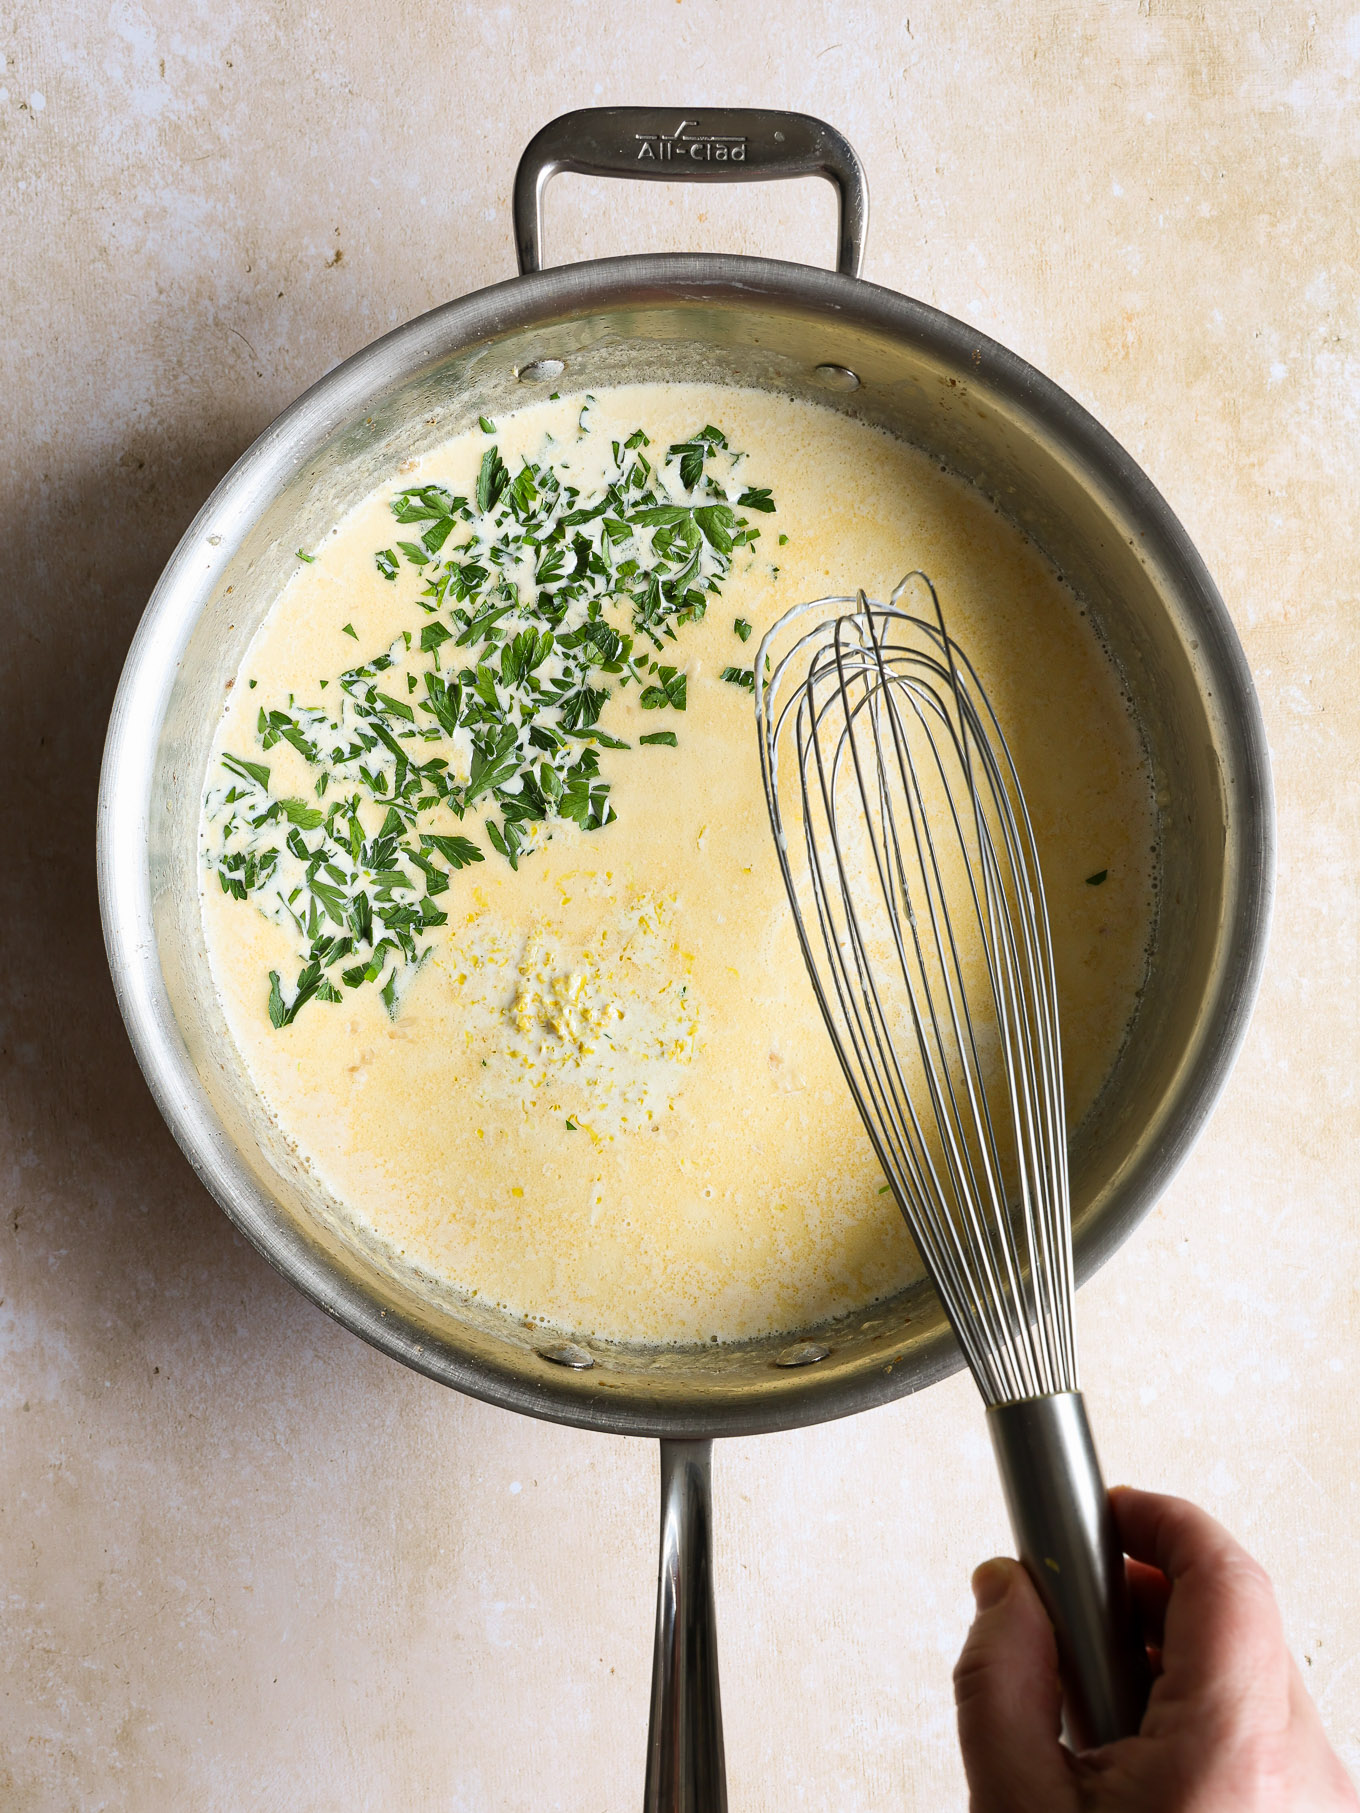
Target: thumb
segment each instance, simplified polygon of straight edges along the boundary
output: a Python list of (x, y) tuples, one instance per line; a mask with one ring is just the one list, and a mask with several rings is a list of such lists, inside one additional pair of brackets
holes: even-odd
[(1059, 1813), (1078, 1804), (1060, 1734), (1062, 1698), (1054, 1633), (1030, 1578), (1018, 1561), (997, 1559), (984, 1563), (972, 1577), (977, 1612), (953, 1675), (961, 1749), (970, 1791), (970, 1813)]

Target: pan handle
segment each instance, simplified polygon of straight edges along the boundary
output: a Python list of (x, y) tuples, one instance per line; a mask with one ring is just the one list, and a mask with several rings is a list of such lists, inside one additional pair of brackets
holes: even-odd
[(643, 1813), (726, 1813), (727, 1799), (711, 1563), (710, 1441), (660, 1441), (661, 1505), (657, 1616)]
[(514, 184), (513, 219), (520, 273), (527, 274), (541, 269), (542, 197), (548, 181), (558, 172), (650, 180), (715, 182), (758, 181), (820, 174), (836, 187), (839, 203), (838, 271), (856, 278), (862, 266), (868, 214), (868, 182), (857, 154), (842, 133), (812, 116), (783, 110), (718, 108), (685, 111), (647, 107), (577, 109), (550, 122), (534, 136), (520, 160)]

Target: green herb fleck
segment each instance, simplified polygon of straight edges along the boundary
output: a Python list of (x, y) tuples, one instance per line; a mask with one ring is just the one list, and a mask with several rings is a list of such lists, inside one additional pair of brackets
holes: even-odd
[(750, 691), (754, 691), (754, 677), (752, 669), (742, 669), (735, 666), (729, 666), (724, 668), (720, 676), (723, 681), (740, 686)]
[(304, 801), (294, 798), (285, 798), (277, 802), (281, 812), (288, 822), (302, 829), (313, 829), (324, 821), (324, 814), (318, 809), (307, 805)]
[(471, 839), (460, 835), (448, 836), (433, 834), (421, 834), (421, 844), (424, 849), (436, 851), (444, 857), (453, 870), (461, 869), (470, 863), (484, 861), (484, 853)]
[(734, 620), (733, 628), (735, 633), (743, 643), (750, 639), (752, 632), (752, 626), (750, 622), (740, 617)]
[(357, 641), (358, 639), (356, 631), (351, 623), (346, 623), (342, 628), (342, 633), (347, 634)]
[(653, 662), (652, 668), (656, 676), (656, 683), (645, 687), (640, 698), (642, 709), (660, 709), (668, 706), (683, 712), (687, 707), (687, 676), (672, 666), (659, 666)]
[(1091, 886), (1100, 886), (1106, 881), (1109, 873), (1108, 869), (1103, 869), (1100, 871), (1091, 875), (1086, 878), (1086, 885)]
[(486, 434), (494, 434), (496, 431), (495, 423), (484, 415), (479, 415), (479, 425), (482, 431)]
[(223, 756), (223, 766), (241, 778), (253, 780), (260, 788), (267, 788), (269, 783), (270, 769), (266, 765), (248, 762), (227, 754)]
[(490, 512), (498, 501), (509, 481), (509, 474), (496, 447), (488, 449), (482, 461), (476, 488), (477, 509), (484, 515)]
[(298, 548), (296, 551), (296, 557), (303, 562), (314, 565), (316, 557), (309, 554)]
[(674, 731), (662, 731), (641, 735), (638, 740), (641, 745), (662, 745), (672, 747), (677, 747), (677, 737)]
[(398, 575), (399, 568), (396, 554), (391, 548), (379, 550), (375, 554), (375, 563), (380, 573), (386, 580), (395, 581)]
[(286, 1004), (283, 997), (278, 971), (269, 971), (270, 991), (268, 1001), (269, 1018), (276, 1029), (285, 1027), (292, 1023), (303, 1006), (314, 997), (325, 1002), (338, 1002), (343, 998), (324, 975), (318, 962), (313, 961), (306, 966), (298, 978), (292, 1001)]

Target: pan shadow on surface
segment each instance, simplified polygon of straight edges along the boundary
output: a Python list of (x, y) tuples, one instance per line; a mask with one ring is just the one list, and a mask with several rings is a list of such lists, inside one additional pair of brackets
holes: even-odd
[(251, 1343), (261, 1314), (273, 1323), (312, 1314), (238, 1237), (204, 1191), (161, 1120), (128, 1043), (109, 977), (98, 911), (94, 858), (95, 804), (107, 717), (129, 642), (160, 571), (199, 505), (260, 427), (226, 415), (181, 437), (135, 435), (105, 463), (43, 470), (0, 528), (7, 554), (12, 615), (0, 658), (0, 762), (12, 783), (0, 797), (0, 837), (9, 857), (0, 870), (0, 891), (11, 956), (0, 983), (0, 1108), (11, 1167), (5, 1225), (11, 1304), (60, 1332), (71, 1361), (111, 1364), (195, 1325), (217, 1347), (226, 1336), (225, 1303), (235, 1326), (248, 1306)]

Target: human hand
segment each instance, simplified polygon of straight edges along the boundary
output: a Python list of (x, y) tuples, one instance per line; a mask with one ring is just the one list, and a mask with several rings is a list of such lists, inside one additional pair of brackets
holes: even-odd
[(1060, 1743), (1061, 1691), (1054, 1634), (1029, 1575), (1015, 1560), (990, 1560), (977, 1570), (973, 1582), (978, 1611), (953, 1676), (971, 1813), (1360, 1813), (1360, 1800), (1332, 1749), (1285, 1642), (1280, 1616), (1266, 1572), (1211, 1517), (1185, 1500), (1122, 1488), (1112, 1494), (1115, 1518), (1127, 1555), (1130, 1586), (1141, 1613), (1155, 1678), (1139, 1735), (1076, 1756)]

